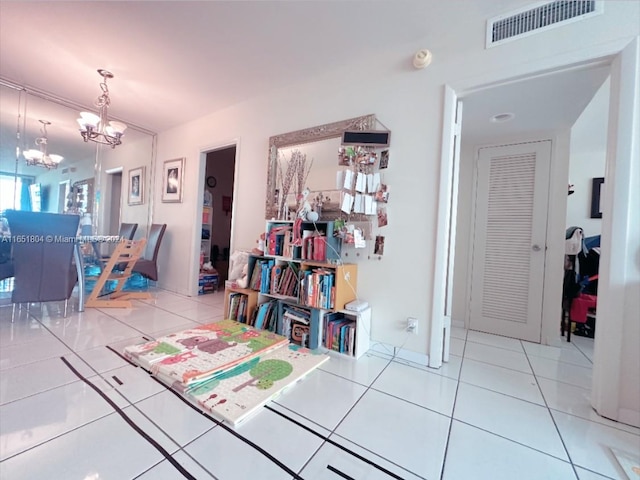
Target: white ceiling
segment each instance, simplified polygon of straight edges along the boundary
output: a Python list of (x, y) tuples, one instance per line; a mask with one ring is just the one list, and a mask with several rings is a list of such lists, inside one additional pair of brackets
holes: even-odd
[[(473, 143), (491, 142), (505, 136), (514, 137), (528, 132), (545, 131), (552, 131), (568, 129), (572, 126), (609, 75), (609, 65), (604, 65), (573, 69), (497, 86), (468, 95), (463, 98), (463, 114), (462, 131), (464, 140)], [(514, 114), (513, 119), (504, 123), (491, 121), (491, 117), (501, 114)]]
[[(328, 1), (72, 2), (0, 2), (0, 66), (3, 77), (47, 91), (82, 104), (90, 104), (99, 93), (97, 68), (113, 71), (115, 78), (110, 83), (113, 115), (154, 131), (161, 131), (276, 88), (282, 87), (345, 65), (357, 58), (373, 55), (378, 50), (406, 44), (423, 37), (437, 24), (433, 15), (453, 9), (432, 0), (399, 2), (379, 1)], [(483, 10), (470, 1), (456, 0), (474, 11)], [(487, 2), (494, 9), (508, 1)], [(414, 51), (405, 51), (408, 63)]]
[[(248, 1), (34, 2), (0, 2), (0, 77), (52, 94), (89, 108), (100, 92), (98, 68), (110, 69), (116, 76), (109, 83), (112, 103), (110, 116), (155, 132), (159, 132), (248, 99), (347, 65), (355, 59), (373, 58), (380, 49), (398, 51), (399, 64), (409, 69), (412, 55), (417, 48), (429, 47), (429, 40), (446, 34), (449, 21), (478, 22), (532, 2), (525, 0), (470, 0), (370, 1)], [(465, 99), (465, 133), (484, 132), (493, 127), (487, 120), (494, 113), (515, 112), (515, 121), (500, 125), (504, 129), (553, 128), (552, 121), (563, 127), (572, 123), (602, 82), (605, 71), (598, 69), (544, 77), (474, 94)], [(3, 97), (0, 108), (4, 111), (10, 101)], [(77, 136), (74, 125), (67, 130)]]

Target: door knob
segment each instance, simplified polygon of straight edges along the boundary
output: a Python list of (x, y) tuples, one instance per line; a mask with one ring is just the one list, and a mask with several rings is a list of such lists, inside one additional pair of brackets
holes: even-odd
[(540, 251), (541, 249), (541, 247), (539, 245), (535, 244), (532, 246), (532, 250), (536, 252)]

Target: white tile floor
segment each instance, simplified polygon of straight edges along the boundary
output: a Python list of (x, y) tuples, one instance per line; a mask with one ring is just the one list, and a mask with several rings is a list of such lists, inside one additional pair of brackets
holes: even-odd
[[(347, 479), (365, 480), (468, 479), (625, 479), (609, 447), (640, 454), (640, 430), (599, 417), (589, 405), (593, 340), (575, 336), (559, 349), (453, 328), (451, 361), (438, 371), (372, 352), (356, 362), (334, 358), (234, 431), (236, 435), (189, 407), (141, 369), (131, 366), (107, 347), (120, 351), (125, 345), (222, 318), (222, 293), (189, 298), (158, 290), (154, 301), (136, 302), (134, 309), (91, 309), (62, 318), (59, 304), (33, 305), (28, 313), (23, 309), (12, 324), (10, 306), (0, 307), (0, 479), (157, 480), (186, 478), (232, 480)], [(90, 387), (75, 375), (69, 365), (91, 381), (189, 474), (185, 476)]]

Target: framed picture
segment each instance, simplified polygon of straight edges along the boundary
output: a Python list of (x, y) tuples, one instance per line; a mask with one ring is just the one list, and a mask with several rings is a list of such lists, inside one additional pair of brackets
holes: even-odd
[(602, 218), (601, 197), (603, 187), (604, 183), (604, 177), (597, 177), (592, 179), (591, 213), (591, 218)]
[(383, 150), (381, 153), (380, 161), (379, 166), (380, 169), (384, 169), (388, 168), (389, 158), (389, 150)]
[(144, 203), (144, 179), (145, 167), (139, 167), (134, 169), (130, 169), (128, 173), (128, 205), (140, 205)]
[(169, 160), (164, 162), (162, 192), (162, 202), (182, 202), (183, 190), (184, 164), (184, 158), (179, 159)]

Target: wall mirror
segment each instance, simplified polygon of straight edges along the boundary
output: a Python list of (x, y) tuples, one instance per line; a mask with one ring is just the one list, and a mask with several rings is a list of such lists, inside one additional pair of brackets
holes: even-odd
[(341, 144), (341, 135), (346, 130), (373, 130), (377, 121), (374, 114), (363, 116), (269, 137), (268, 170), (265, 215), (265, 219), (287, 219), (288, 209), (282, 207), (295, 205), (298, 188), (296, 178), (292, 181), (288, 192), (286, 192), (286, 175), (287, 167), (292, 155), (296, 151), (306, 156), (306, 167), (308, 171), (303, 187), (307, 187), (311, 190), (310, 199), (321, 194), (326, 199), (321, 218), (336, 218), (339, 214), (340, 189), (336, 188), (336, 173), (339, 167), (338, 160), (338, 150)]
[[(72, 105), (43, 93), (30, 90), (0, 78), (0, 168), (2, 187), (8, 182), (22, 190), (22, 180), (38, 186), (41, 200), (40, 210), (55, 213), (92, 213), (93, 233), (108, 235), (117, 234), (120, 222), (139, 223), (136, 237), (145, 236), (151, 221), (153, 195), (151, 191), (152, 179), (150, 173), (144, 180), (147, 194), (143, 204), (132, 206), (127, 205), (127, 171), (132, 168), (145, 167), (145, 172), (152, 172), (155, 152), (155, 133), (131, 126), (127, 129), (122, 144), (114, 149), (91, 142), (84, 142), (78, 131), (77, 119), (81, 110), (95, 110), (95, 108)], [(62, 155), (64, 159), (53, 169), (27, 165), (22, 152), (26, 149), (38, 149), (35, 139), (43, 137), (41, 119), (50, 123), (47, 127), (47, 143), (48, 153)], [(13, 198), (6, 198), (8, 194), (2, 193), (2, 210), (9, 208), (34, 208), (19, 200), (14, 204)]]
[(17, 176), (16, 165), (16, 151), (19, 146), (18, 131), (18, 124), (20, 117), (21, 106), (24, 101), (24, 92), (7, 86), (0, 83), (0, 196), (0, 211), (14, 206), (14, 197), (19, 195), (21, 184)]

